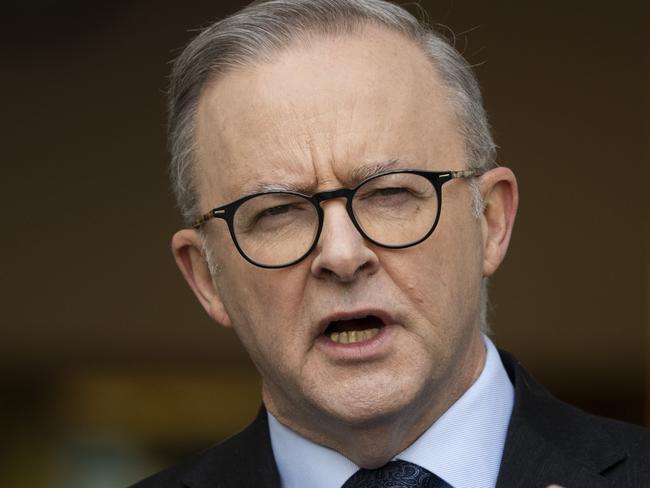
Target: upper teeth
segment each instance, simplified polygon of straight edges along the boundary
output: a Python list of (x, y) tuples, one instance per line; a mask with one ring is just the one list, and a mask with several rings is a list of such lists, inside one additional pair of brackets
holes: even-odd
[(357, 330), (340, 332), (333, 332), (330, 336), (331, 340), (338, 343), (342, 343), (346, 344), (350, 343), (354, 343), (371, 339), (373, 337), (378, 334), (380, 328), (372, 328), (365, 330)]

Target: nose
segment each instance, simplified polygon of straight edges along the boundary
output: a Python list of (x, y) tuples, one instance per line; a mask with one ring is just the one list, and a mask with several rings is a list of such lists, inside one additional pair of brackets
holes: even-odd
[(315, 252), (315, 257), (311, 264), (311, 271), (314, 276), (321, 278), (331, 276), (341, 282), (350, 282), (355, 280), (359, 275), (364, 273), (370, 275), (377, 271), (379, 264), (378, 257), (355, 227), (346, 210), (344, 200), (333, 200), (322, 204), (324, 215), (323, 228)]

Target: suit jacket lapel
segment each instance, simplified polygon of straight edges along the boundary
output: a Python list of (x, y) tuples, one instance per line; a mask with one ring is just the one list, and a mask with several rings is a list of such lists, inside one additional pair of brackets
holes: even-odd
[(280, 488), (280, 478), (273, 454), (270, 439), (266, 409), (262, 407), (253, 423), (240, 433), (229, 439), (218, 446), (205, 452), (201, 460), (184, 476), (183, 481), (188, 488)]
[(589, 415), (555, 399), (525, 371), (521, 365), (509, 354), (501, 352), (502, 360), (515, 387), (515, 401), (496, 488), (535, 487), (545, 487), (552, 483), (572, 488), (603, 488), (611, 486), (603, 474), (611, 467), (625, 460), (626, 452), (612, 436), (601, 428)]

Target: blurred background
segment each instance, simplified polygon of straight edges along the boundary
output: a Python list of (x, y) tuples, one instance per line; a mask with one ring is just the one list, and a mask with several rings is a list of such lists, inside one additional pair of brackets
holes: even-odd
[[(231, 331), (218, 329), (204, 314), (174, 266), (168, 240), (180, 224), (166, 178), (164, 91), (170, 62), (197, 28), (238, 9), (244, 2), (193, 1), (182, 4), (141, 0), (105, 2), (35, 0), (3, 6), (2, 52), (2, 176), (0, 180), (0, 211), (3, 221), (0, 339), (0, 487), (122, 487), (240, 429), (254, 416), (259, 404), (259, 379)], [(500, 150), (500, 162), (513, 168), (520, 179), (521, 206), (509, 257), (491, 284), (491, 318), (496, 344), (516, 354), (555, 395), (592, 412), (650, 425), (650, 301), (649, 40), (650, 12), (647, 1), (609, 2), (551, 0), (543, 2), (440, 0), (422, 2), (432, 21), (456, 36), (456, 45), (477, 69)]]

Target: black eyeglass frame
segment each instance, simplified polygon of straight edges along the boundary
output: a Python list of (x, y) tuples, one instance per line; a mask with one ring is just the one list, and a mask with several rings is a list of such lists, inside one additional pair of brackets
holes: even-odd
[[(346, 208), (348, 215), (358, 232), (368, 241), (382, 248), (397, 249), (402, 249), (414, 246), (424, 241), (433, 233), (440, 219), (442, 203), (442, 186), (447, 182), (453, 179), (475, 177), (483, 175), (479, 170), (442, 171), (429, 171), (409, 169), (400, 169), (379, 173), (363, 180), (353, 188), (341, 188), (317, 193), (310, 196), (294, 191), (275, 190), (255, 193), (244, 196), (225, 205), (213, 209), (197, 218), (191, 225), (195, 230), (201, 228), (205, 223), (214, 218), (222, 219), (226, 221), (232, 240), (241, 256), (253, 265), (263, 268), (274, 269), (289, 267), (305, 259), (315, 248), (320, 238), (324, 220), (324, 214), (321, 203), (331, 199), (346, 198)], [(436, 192), (438, 204), (436, 216), (432, 225), (426, 234), (418, 240), (402, 245), (388, 245), (378, 242), (367, 235), (357, 221), (352, 208), (352, 201), (358, 189), (370, 181), (387, 175), (405, 173), (418, 175), (424, 177), (433, 185)], [(268, 194), (285, 194), (298, 196), (312, 203), (316, 209), (318, 217), (318, 225), (313, 242), (306, 252), (298, 258), (288, 263), (279, 265), (270, 265), (257, 262), (248, 256), (239, 245), (234, 228), (234, 216), (239, 207), (252, 198)]]

